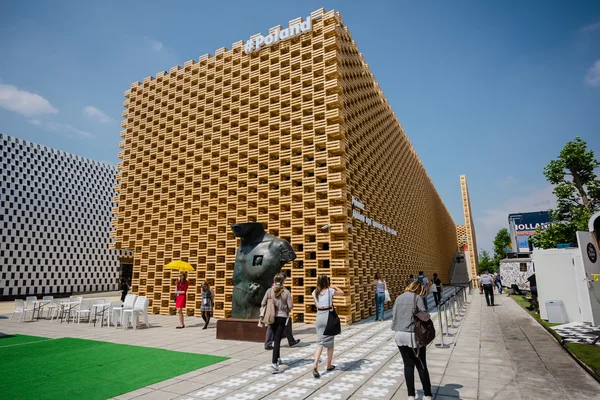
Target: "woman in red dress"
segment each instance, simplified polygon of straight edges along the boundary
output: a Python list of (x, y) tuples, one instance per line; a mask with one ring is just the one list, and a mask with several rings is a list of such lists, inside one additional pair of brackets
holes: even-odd
[(186, 305), (186, 294), (188, 289), (189, 283), (186, 279), (186, 275), (184, 273), (180, 273), (179, 279), (177, 283), (176, 296), (176, 308), (178, 311), (179, 320), (180, 324), (176, 329), (181, 329), (185, 327), (184, 323), (183, 310)]

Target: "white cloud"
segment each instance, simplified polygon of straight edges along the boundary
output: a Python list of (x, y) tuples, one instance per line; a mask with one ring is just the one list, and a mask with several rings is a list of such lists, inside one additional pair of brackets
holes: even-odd
[(597, 22), (592, 24), (587, 25), (583, 27), (579, 30), (582, 33), (590, 33), (600, 29), (600, 21)]
[(160, 41), (147, 37), (145, 37), (145, 39), (150, 45), (150, 46), (154, 51), (159, 52), (160, 52), (165, 49), (163, 43)]
[(38, 126), (50, 131), (64, 134), (70, 137), (89, 139), (93, 139), (95, 137), (92, 133), (78, 129), (69, 124), (60, 123), (53, 121), (36, 119), (32, 119), (27, 122), (33, 125)]
[(512, 213), (517, 213), (539, 211), (547, 210), (555, 207), (556, 203), (556, 198), (553, 193), (553, 186), (547, 185), (536, 188), (531, 188), (518, 192), (522, 189), (516, 184), (513, 188), (516, 194), (509, 196), (500, 206), (483, 210), (483, 212), (474, 216), (474, 222), (477, 239), (477, 244), (480, 249), (486, 249), (491, 250), (493, 240), (497, 232), (502, 228), (508, 228), (508, 215)]
[(600, 86), (600, 59), (595, 62), (593, 66), (589, 68), (586, 74), (585, 81), (589, 86)]
[(53, 107), (50, 102), (40, 95), (19, 89), (13, 85), (1, 84), (0, 82), (0, 107), (20, 114), (26, 117), (35, 117), (45, 115), (57, 114), (58, 110)]
[(90, 118), (95, 119), (103, 123), (108, 123), (113, 121), (113, 119), (109, 117), (109, 116), (99, 109), (95, 107), (91, 106), (85, 106), (82, 111), (84, 115)]

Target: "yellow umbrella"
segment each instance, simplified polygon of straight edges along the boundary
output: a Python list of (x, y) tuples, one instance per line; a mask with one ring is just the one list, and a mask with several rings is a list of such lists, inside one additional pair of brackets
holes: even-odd
[(178, 270), (181, 271), (192, 271), (195, 269), (188, 263), (180, 260), (176, 260), (171, 262), (163, 268)]

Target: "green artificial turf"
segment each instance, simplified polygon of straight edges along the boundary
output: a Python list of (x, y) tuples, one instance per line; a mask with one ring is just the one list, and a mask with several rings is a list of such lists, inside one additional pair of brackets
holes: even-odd
[(2, 347), (18, 345), (39, 341), (52, 340), (47, 338), (41, 337), (21, 335), (7, 335), (3, 336), (0, 336), (0, 348)]
[[(107, 399), (225, 360), (227, 358), (158, 349), (71, 338), (62, 338), (11, 346), (0, 347), (0, 370), (2, 374), (0, 381), (0, 397), (8, 399)], [(21, 342), (25, 343), (26, 337), (21, 337)]]

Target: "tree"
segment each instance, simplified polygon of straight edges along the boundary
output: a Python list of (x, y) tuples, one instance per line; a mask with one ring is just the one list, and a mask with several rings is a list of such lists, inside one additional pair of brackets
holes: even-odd
[(511, 243), (511, 238), (507, 228), (502, 228), (497, 233), (493, 242), (494, 250), (494, 265), (499, 267), (499, 261), (507, 257), (507, 248)]
[(482, 250), (479, 255), (478, 259), (479, 263), (479, 268), (478, 272), (480, 276), (484, 272), (482, 271), (496, 272), (496, 269), (493, 261), (488, 251), (486, 250)]
[(545, 248), (554, 248), (559, 243), (576, 243), (576, 230), (587, 230), (587, 223), (591, 215), (600, 208), (600, 181), (594, 171), (600, 165), (600, 161), (596, 159), (593, 150), (587, 148), (587, 143), (579, 137), (575, 137), (575, 141), (569, 141), (559, 153), (558, 159), (550, 161), (544, 169), (544, 175), (549, 182), (555, 186), (553, 192), (557, 198), (557, 208), (550, 211), (551, 220), (555, 223), (542, 232), (538, 229), (536, 235), (530, 239), (534, 247)]

